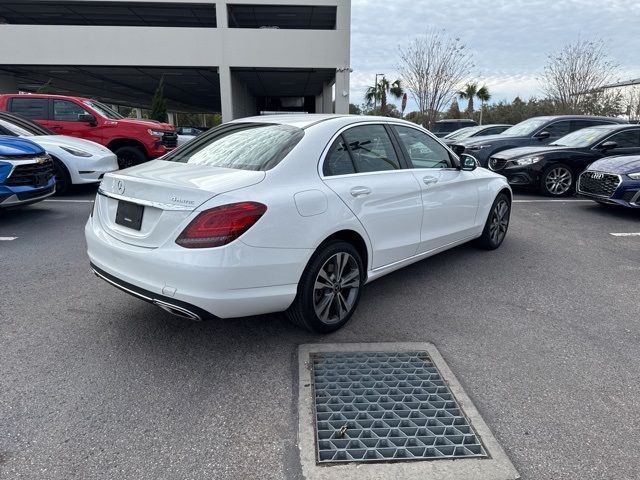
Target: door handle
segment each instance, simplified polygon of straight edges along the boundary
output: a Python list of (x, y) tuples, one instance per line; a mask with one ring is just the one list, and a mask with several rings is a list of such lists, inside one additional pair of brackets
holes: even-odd
[(359, 187), (354, 187), (350, 190), (350, 194), (354, 197), (359, 197), (368, 195), (371, 193), (371, 189), (367, 187), (361, 186)]
[(438, 178), (436, 177), (430, 176), (426, 176), (422, 178), (425, 185), (429, 185), (434, 184), (438, 182)]
[(62, 126), (60, 125), (53, 125), (52, 124), (51, 129), (57, 129), (55, 130), (62, 129)]

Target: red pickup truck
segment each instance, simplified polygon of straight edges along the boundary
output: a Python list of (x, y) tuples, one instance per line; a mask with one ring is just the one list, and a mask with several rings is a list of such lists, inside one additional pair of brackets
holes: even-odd
[(126, 118), (105, 105), (95, 100), (86, 98), (43, 94), (0, 94), (0, 111), (5, 111), (20, 115), (36, 122), (58, 134), (73, 136), (93, 141), (106, 146), (117, 155), (120, 168), (132, 166), (163, 155), (177, 146), (177, 135), (173, 126), (166, 123)]

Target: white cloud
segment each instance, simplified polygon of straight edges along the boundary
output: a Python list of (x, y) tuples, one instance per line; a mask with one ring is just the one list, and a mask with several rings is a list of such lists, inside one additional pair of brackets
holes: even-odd
[(351, 97), (353, 103), (360, 103), (367, 86), (373, 85), (375, 73), (385, 73), (389, 79), (397, 79), (398, 47), (430, 29), (443, 29), (452, 35), (460, 37), (474, 54), (474, 67), (470, 79), (487, 84), (495, 101), (512, 99), (517, 95), (522, 97), (541, 96), (540, 86), (537, 80), (543, 69), (548, 54), (577, 39), (603, 39), (611, 56), (620, 64), (619, 77), (623, 79), (640, 77), (640, 36), (633, 34), (640, 15), (640, 2), (625, 0), (523, 0), (396, 0), (385, 2), (378, 0), (352, 0), (352, 58)]

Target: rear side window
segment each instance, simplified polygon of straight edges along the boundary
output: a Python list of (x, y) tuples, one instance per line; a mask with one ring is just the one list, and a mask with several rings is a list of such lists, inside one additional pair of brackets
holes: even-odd
[(224, 125), (198, 137), (183, 146), (164, 156), (161, 160), (200, 165), (247, 170), (264, 171), (275, 167), (297, 145), (304, 135), (304, 131), (299, 128), (287, 125), (255, 123), (237, 123)]
[(12, 98), (10, 102), (10, 111), (30, 119), (41, 120), (47, 119), (47, 99), (33, 98), (27, 98), (25, 95), (25, 98)]
[(53, 109), (54, 107), (53, 119), (59, 121), (78, 121), (79, 115), (88, 113), (88, 112), (78, 105), (72, 102), (65, 100), (54, 100)]
[(640, 147), (640, 129), (634, 129), (632, 130), (627, 130), (616, 134), (606, 139), (606, 141), (612, 141), (617, 143), (617, 148), (636, 148)]
[(355, 167), (346, 146), (346, 144), (342, 136), (339, 136), (334, 142), (328, 153), (323, 166), (323, 174), (326, 176), (331, 176), (351, 174), (356, 173)]

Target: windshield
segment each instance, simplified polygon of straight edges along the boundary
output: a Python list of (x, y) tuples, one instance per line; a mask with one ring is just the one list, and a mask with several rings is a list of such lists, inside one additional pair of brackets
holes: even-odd
[(28, 137), (35, 136), (34, 133), (16, 125), (6, 121), (0, 118), (0, 127), (4, 128), (16, 136)]
[(260, 171), (271, 169), (283, 159), (304, 136), (304, 131), (299, 128), (287, 125), (252, 123), (237, 123), (224, 125), (198, 137), (176, 150), (163, 157), (162, 160), (208, 166)]
[(477, 126), (479, 127), (466, 127), (455, 131), (443, 138), (454, 139), (464, 139), (470, 137), (476, 133), (484, 127)]
[(603, 131), (603, 129), (595, 128), (583, 128), (585, 129), (578, 130), (562, 137), (550, 145), (573, 147), (587, 147), (598, 140), (609, 132), (608, 130)]
[(509, 128), (502, 133), (502, 135), (511, 136), (526, 136), (532, 134), (545, 124), (549, 120), (545, 119), (539, 119), (533, 118), (521, 122)]
[(116, 120), (126, 118), (107, 106), (99, 102), (91, 100), (93, 101), (85, 101), (84, 104), (92, 108), (98, 112), (103, 116), (107, 118)]

